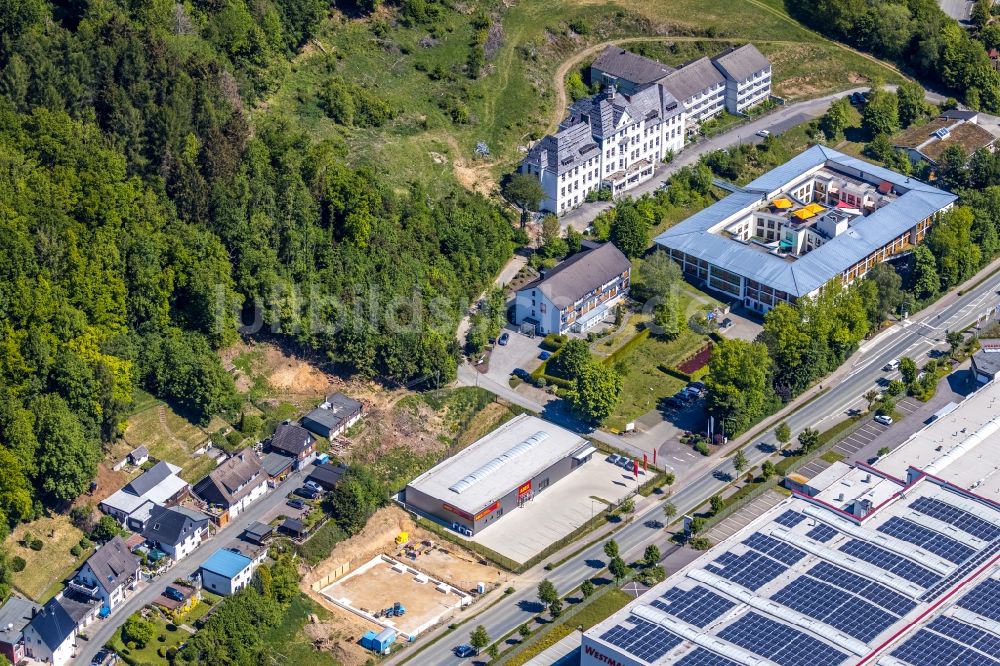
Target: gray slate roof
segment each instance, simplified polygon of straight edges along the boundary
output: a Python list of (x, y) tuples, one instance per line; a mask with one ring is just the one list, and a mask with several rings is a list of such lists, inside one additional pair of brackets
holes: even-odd
[(561, 173), (571, 170), (581, 161), (589, 158), (594, 155), (598, 147), (592, 136), (590, 126), (584, 123), (579, 123), (570, 127), (563, 129), (554, 135), (547, 135), (531, 148), (530, 157), (537, 163), (545, 160), (541, 166), (557, 173)]
[[(973, 357), (973, 361), (976, 369), (994, 376), (1000, 375), (1000, 351), (996, 350), (1000, 340), (992, 339), (984, 339), (979, 342), (983, 346), (983, 350), (976, 353)], [(992, 351), (986, 351), (988, 347), (992, 348)]]
[(208, 516), (184, 507), (175, 507), (169, 508), (157, 507), (153, 512), (142, 533), (143, 537), (150, 541), (172, 545), (176, 545), (182, 542), (191, 534), (207, 524)]
[(309, 445), (315, 442), (315, 437), (307, 430), (301, 426), (294, 424), (287, 424), (283, 423), (278, 426), (271, 440), (271, 448), (276, 451), (285, 453), (292, 456), (297, 456), (307, 449)]
[(724, 83), (726, 79), (723, 75), (707, 57), (703, 57), (688, 64), (662, 78), (659, 82), (678, 100), (685, 101), (697, 94), (715, 85)]
[(262, 458), (261, 465), (270, 477), (275, 477), (282, 473), (291, 467), (293, 459), (288, 456), (275, 452), (269, 452)]
[[(679, 250), (723, 268), (796, 296), (803, 296), (816, 290), (866, 256), (957, 199), (956, 195), (823, 146), (816, 145), (758, 178), (746, 186), (662, 233), (655, 240), (661, 246)], [(889, 181), (901, 194), (895, 201), (865, 217), (844, 233), (794, 261), (766, 253), (720, 235), (709, 233), (709, 229), (745, 207), (765, 204), (768, 195), (785, 187), (808, 170), (823, 165), (871, 181)]]
[(42, 608), (37, 604), (14, 593), (0, 609), (0, 642), (11, 644), (16, 643), (20, 638), (23, 628), (31, 622), (33, 610)]
[(147, 471), (130, 482), (125, 488), (126, 491), (138, 496), (143, 496), (164, 480), (174, 473), (166, 461), (160, 461)]
[(39, 635), (47, 647), (53, 651), (65, 642), (77, 627), (76, 623), (61, 603), (61, 599), (58, 595), (46, 603), (38, 614), (31, 620), (30, 625)]
[(259, 485), (259, 481), (251, 483), (255, 478), (265, 473), (259, 461), (254, 453), (244, 448), (222, 463), (196, 486), (196, 493), (207, 501), (231, 506), (250, 493), (252, 489)]
[(308, 413), (305, 418), (332, 430), (338, 429), (344, 422), (349, 420), (355, 415), (362, 411), (362, 403), (338, 392), (326, 397), (326, 407), (320, 406)]
[(739, 81), (746, 80), (754, 74), (769, 67), (771, 62), (752, 44), (748, 43), (740, 47), (732, 49), (712, 59), (717, 68), (734, 80)]
[(643, 85), (657, 80), (670, 73), (673, 69), (659, 62), (628, 51), (617, 46), (611, 45), (604, 49), (591, 66), (607, 74), (630, 82), (637, 85)]
[(139, 560), (128, 548), (121, 536), (116, 536), (101, 547), (88, 559), (87, 563), (93, 571), (97, 582), (106, 590), (110, 592), (124, 583), (137, 569), (139, 565)]
[(592, 249), (579, 252), (557, 266), (541, 278), (523, 287), (519, 291), (538, 289), (557, 307), (561, 309), (570, 306), (589, 292), (629, 269), (632, 264), (619, 249), (609, 242)]

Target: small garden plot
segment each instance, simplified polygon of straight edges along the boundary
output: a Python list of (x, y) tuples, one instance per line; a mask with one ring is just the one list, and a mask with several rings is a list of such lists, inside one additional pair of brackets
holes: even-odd
[[(338, 606), (384, 626), (392, 627), (407, 637), (412, 637), (453, 616), (463, 606), (471, 602), (471, 596), (443, 582), (431, 578), (404, 564), (386, 556), (377, 556), (343, 578), (323, 589), (321, 594)], [(377, 617), (380, 611), (393, 607), (397, 601), (406, 608), (405, 614), (399, 617)]]
[[(73, 555), (72, 549), (79, 544), (84, 535), (79, 529), (72, 525), (68, 517), (63, 515), (55, 515), (51, 517), (43, 517), (17, 527), (4, 543), (4, 548), (15, 565), (12, 580), (14, 587), (35, 601), (42, 602), (54, 596), (66, 578), (93, 552), (92, 548), (81, 550), (79, 555)], [(35, 550), (24, 543), (27, 536), (41, 544), (41, 550)], [(16, 558), (24, 560), (23, 570), (17, 571), (22, 565)]]
[(681, 372), (688, 375), (693, 375), (698, 371), (707, 366), (712, 354), (713, 345), (709, 344), (701, 348), (698, 352), (686, 359), (676, 367)]

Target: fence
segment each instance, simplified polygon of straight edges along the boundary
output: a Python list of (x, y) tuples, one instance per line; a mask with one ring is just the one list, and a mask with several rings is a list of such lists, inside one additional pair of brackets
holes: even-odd
[(322, 578), (312, 583), (310, 587), (314, 591), (319, 592), (331, 584), (345, 575), (350, 571), (350, 562), (348, 561), (337, 566), (333, 571)]

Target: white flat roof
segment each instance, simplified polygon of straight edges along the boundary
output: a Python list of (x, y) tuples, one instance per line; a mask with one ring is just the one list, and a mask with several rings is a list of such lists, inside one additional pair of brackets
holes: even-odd
[(919, 469), (990, 500), (1000, 502), (1000, 410), (1000, 382), (994, 381), (969, 396), (954, 409), (914, 434), (902, 445), (875, 464), (876, 468), (905, 481), (910, 467)]
[(538, 417), (523, 414), (514, 418), (410, 482), (408, 486), (467, 512), (474, 513), (505, 495), (561, 459), (568, 457), (589, 444), (581, 436)]

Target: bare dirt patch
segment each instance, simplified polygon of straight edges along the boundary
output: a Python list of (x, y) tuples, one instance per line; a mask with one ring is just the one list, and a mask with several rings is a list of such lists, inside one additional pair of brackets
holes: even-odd
[(129, 481), (131, 475), (123, 469), (123, 470), (115, 472), (108, 461), (103, 461), (98, 464), (96, 480), (97, 488), (92, 495), (84, 495), (74, 501), (74, 506), (89, 503), (97, 504), (115, 492)]

